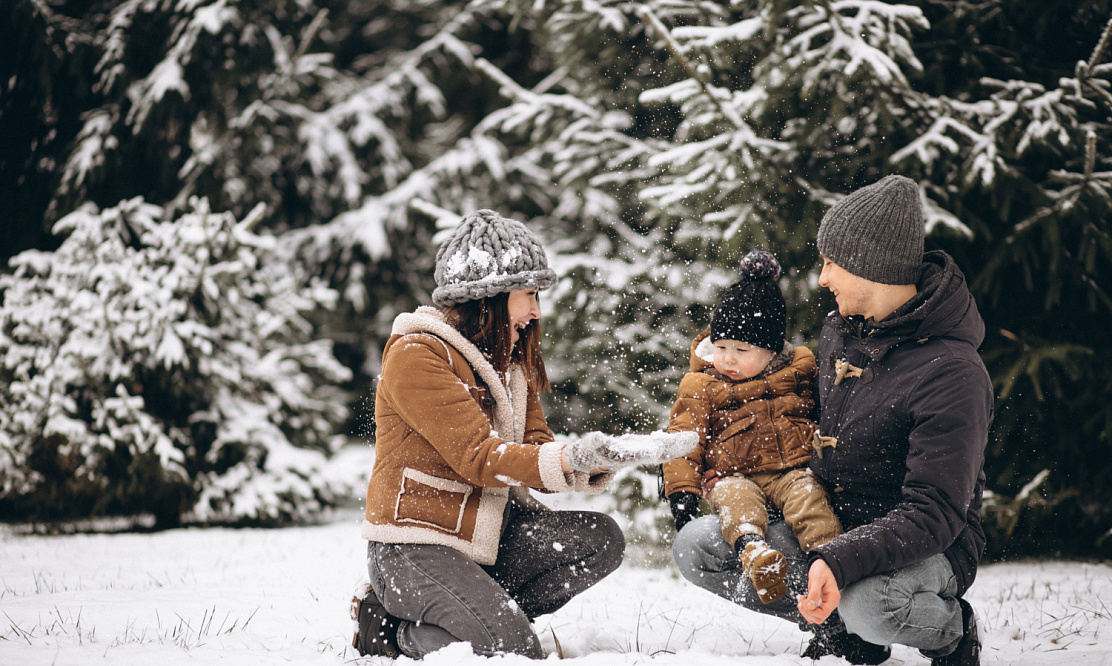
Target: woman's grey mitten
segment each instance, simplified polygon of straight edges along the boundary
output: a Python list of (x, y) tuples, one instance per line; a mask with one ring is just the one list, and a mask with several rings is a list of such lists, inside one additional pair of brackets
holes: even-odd
[(695, 432), (684, 432), (666, 433), (658, 431), (648, 435), (630, 434), (614, 437), (598, 432), (589, 432), (579, 440), (569, 444), (565, 450), (569, 466), (580, 471), (589, 471), (600, 468), (613, 469), (635, 466), (660, 464), (684, 455), (698, 444), (699, 438)]
[(600, 432), (588, 432), (579, 439), (571, 442), (565, 446), (564, 453), (568, 464), (574, 471), (589, 472), (612, 464), (603, 453), (615, 438)]

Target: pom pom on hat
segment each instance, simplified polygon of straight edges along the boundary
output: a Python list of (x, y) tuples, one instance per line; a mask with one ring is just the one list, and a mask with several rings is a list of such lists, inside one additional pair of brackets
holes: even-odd
[(782, 270), (778, 261), (771, 253), (761, 250), (751, 250), (740, 262), (740, 274), (743, 279), (767, 279), (776, 280), (781, 276)]

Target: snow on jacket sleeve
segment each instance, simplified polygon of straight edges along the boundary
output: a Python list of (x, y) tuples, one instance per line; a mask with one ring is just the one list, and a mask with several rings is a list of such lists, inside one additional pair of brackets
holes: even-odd
[(866, 525), (853, 529), (816, 549), (815, 553), (827, 561), (841, 588), (871, 575), (908, 566), (948, 550), (965, 528), (982, 466), (992, 406), (991, 386), (983, 368), (967, 360), (953, 357), (933, 363), (911, 393), (908, 402), (908, 413), (912, 426), (900, 504), (883, 516)]
[[(378, 387), (402, 420), (436, 450), (453, 470), (469, 483), (481, 487), (524, 485), (537, 489), (566, 490), (545, 484), (541, 471), (543, 465), (549, 478), (555, 473), (562, 477), (559, 467), (559, 445), (516, 444), (502, 438), (503, 433), (493, 433), (491, 423), (451, 365), (448, 353), (440, 342), (431, 337), (411, 336), (406, 341), (391, 348), (384, 358), (381, 377)], [(537, 442), (551, 440), (551, 433), (543, 434), (535, 421), (530, 436)]]
[(701, 481), (704, 470), (704, 456), (709, 428), (710, 402), (706, 389), (709, 377), (702, 373), (687, 373), (681, 381), (676, 401), (671, 411), (668, 432), (696, 432), (699, 436), (699, 444), (684, 456), (666, 463), (662, 466), (666, 497), (677, 492), (691, 492), (702, 497)]

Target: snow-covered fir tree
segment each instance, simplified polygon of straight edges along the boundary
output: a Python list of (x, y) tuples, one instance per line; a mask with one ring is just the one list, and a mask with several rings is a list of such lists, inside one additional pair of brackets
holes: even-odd
[(1108, 339), (1108, 46), (1098, 44), (1112, 9), (1110, 0), (907, 0), (720, 0), (433, 0), (426, 2), (154, 0), (95, 3), (13, 1), (0, 32), (36, 45), (0, 62), (0, 117), (26, 119), (27, 135), (0, 147), (0, 190), (32, 203), (7, 219), (54, 221), (89, 201), (106, 210), (138, 195), (160, 207), (163, 222), (179, 217), (197, 194), (241, 219), (261, 201), (267, 210), (255, 227), (276, 243), (262, 260), (304, 280), (318, 279), (338, 293), (337, 308), (306, 314), (314, 338), (328, 338), (354, 378), (342, 385), (364, 428), (378, 353), (394, 315), (428, 300), (436, 241), (466, 211), (485, 206), (529, 222), (542, 236), (562, 281), (544, 296), (546, 355), (556, 392), (545, 400), (557, 431), (659, 427), (686, 364), (688, 340), (706, 324), (715, 297), (734, 277), (738, 259), (752, 246), (772, 250), (785, 264), (790, 334), (812, 345), (829, 302), (817, 287), (813, 238), (823, 211), (841, 195), (896, 171), (922, 184), (931, 246), (950, 250), (969, 278), (990, 329), (983, 349), (1000, 397), (988, 460), (989, 487), (1013, 495), (1040, 477), (1062, 525), (1080, 526), (1058, 542), (1089, 553), (1111, 517), (1094, 499), (1111, 466), (1090, 447), (1110, 443)]
[[(655, 257), (647, 271), (675, 265), (685, 249), (724, 270), (751, 244), (767, 246), (797, 272), (784, 280), (795, 309), (795, 333), (811, 334), (823, 309), (813, 302), (816, 256), (811, 242), (822, 211), (842, 194), (892, 172), (904, 172), (922, 183), (929, 244), (950, 249), (965, 269), (990, 327), (984, 349), (1000, 399), (988, 466), (991, 487), (1016, 493), (1049, 468), (1045, 486), (1060, 518), (1069, 515), (1071, 547), (1089, 549), (1101, 539), (1112, 516), (1090, 500), (1110, 468), (1091, 443), (1112, 441), (1107, 401), (1101, 399), (1112, 372), (1106, 361), (1111, 259), (1106, 165), (1110, 130), (1108, 37), (1100, 32), (1110, 13), (1109, 3), (1020, 4), (1003, 12), (999, 2), (882, 3), (864, 0), (801, 3), (752, 0), (702, 14), (699, 23), (661, 18), (645, 6), (636, 9), (674, 60), (657, 86), (639, 93), (639, 104), (679, 110), (681, 118), (665, 147), (646, 159), (654, 175), (636, 174), (642, 225), (660, 235), (652, 245), (675, 254)], [(667, 285), (656, 285), (650, 305), (634, 318), (654, 332), (654, 307)], [(711, 286), (709, 267), (691, 262), (688, 279)], [(1016, 534), (998, 534), (995, 547), (1003, 549)], [(1037, 519), (1025, 529), (1046, 529)], [(1079, 423), (1078, 435), (1062, 437)], [(641, 377), (626, 371), (633, 386)], [(621, 179), (621, 172), (595, 178)], [(713, 298), (705, 289), (696, 299)]]
[[(939, 240), (963, 262), (989, 327), (982, 351), (997, 388), (997, 416), (988, 454), (989, 469), (999, 488), (1017, 489), (1044, 477), (1049, 509), (1044, 516), (1070, 525), (1057, 535), (1071, 551), (1105, 539), (1112, 515), (1097, 499), (1112, 467), (1100, 451), (1112, 442), (1112, 407), (1104, 397), (1112, 387), (1112, 360), (1106, 352), (1112, 341), (1108, 326), (1112, 310), (1112, 56), (1112, 6), (1107, 2), (1049, 9), (1029, 25), (1012, 16), (1009, 32), (995, 33), (1002, 18), (975, 6), (962, 6), (965, 20), (981, 26), (984, 33), (1009, 35), (1004, 45), (1017, 56), (1009, 62), (982, 62), (1000, 54), (972, 49), (985, 74), (974, 82), (953, 84), (939, 94), (914, 96), (916, 109), (924, 117), (912, 139), (889, 159), (895, 167), (920, 177), (933, 201), (968, 224), (970, 241)], [(1031, 520), (1007, 538), (1041, 543), (1046, 525)]]
[(8, 519), (50, 519), (152, 512), (161, 526), (177, 524), (183, 515), (194, 519), (278, 522), (314, 514), (350, 489), (332, 487), (319, 472), (336, 445), (336, 429), (347, 414), (337, 386), (351, 374), (333, 357), (329, 341), (315, 338), (304, 313), (333, 306), (337, 295), (322, 285), (265, 261), (276, 240), (250, 231), (262, 214), (261, 206), (240, 222), (229, 213), (211, 213), (205, 200), (192, 199), (181, 216), (164, 223), (162, 208), (134, 199), (100, 212), (88, 205), (59, 220), (54, 231), (66, 237), (55, 252), (25, 251), (11, 260), (12, 273), (0, 277), (0, 359), (0, 513)]

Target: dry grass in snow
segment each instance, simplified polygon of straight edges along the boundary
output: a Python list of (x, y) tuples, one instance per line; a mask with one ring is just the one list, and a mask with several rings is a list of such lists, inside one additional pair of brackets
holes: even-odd
[[(352, 589), (365, 572), (364, 543), (359, 537), (359, 516), (351, 515), (330, 524), (278, 530), (183, 529), (151, 534), (83, 535), (49, 537), (0, 532), (0, 662), (3, 666), (117, 664), (168, 666), (204, 664), (382, 664), (389, 659), (358, 659), (349, 645), (351, 634), (348, 606)], [(808, 638), (793, 625), (749, 612), (683, 582), (673, 568), (647, 569), (629, 564), (555, 614), (539, 618), (535, 626), (555, 661), (558, 644), (567, 662), (581, 666), (642, 664), (759, 665), (811, 664), (797, 656)], [(1112, 664), (1112, 566), (1067, 561), (986, 565), (969, 595), (981, 620), (985, 664), (1048, 666)], [(427, 666), (524, 665), (528, 660), (513, 655), (488, 659), (475, 656), (462, 644), (426, 657)], [(914, 650), (897, 645), (889, 664), (929, 664)], [(845, 663), (829, 656), (818, 664)]]

